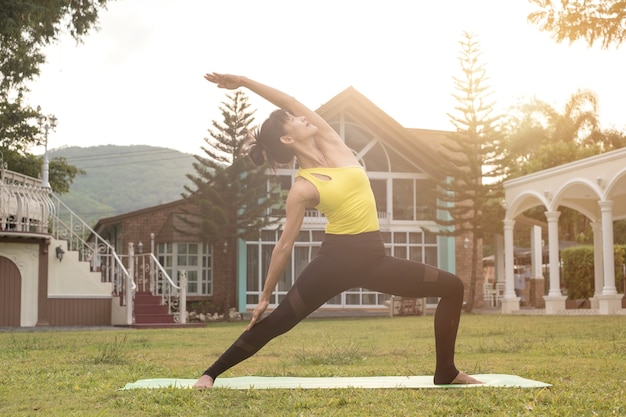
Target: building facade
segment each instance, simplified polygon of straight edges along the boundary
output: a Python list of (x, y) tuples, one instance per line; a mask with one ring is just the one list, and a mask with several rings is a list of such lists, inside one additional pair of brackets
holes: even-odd
[[(381, 229), (387, 253), (399, 257), (424, 262), (458, 274), (465, 283), (468, 292), (471, 251), (463, 247), (463, 238), (439, 237), (436, 217), (446, 215), (436, 209), (436, 181), (445, 178), (446, 162), (435, 149), (446, 138), (449, 132), (404, 128), (353, 88), (348, 88), (317, 110), (343, 138), (365, 168), (374, 192)], [(185, 227), (176, 219), (184, 213), (185, 200), (173, 202), (101, 220), (94, 230), (115, 245), (117, 252), (124, 253), (129, 243), (141, 244), (144, 250), (150, 249), (159, 259), (173, 278), (185, 269), (188, 277), (188, 302), (207, 302), (219, 308), (228, 296), (228, 306), (235, 306), (242, 312), (253, 309), (260, 297), (272, 250), (281, 234), (280, 223), (259, 231), (257, 239), (239, 243), (236, 252), (236, 272), (229, 265), (225, 248), (212, 248), (177, 231)], [(290, 262), (278, 283), (270, 307), (276, 306), (286, 294), (301, 271), (317, 253), (322, 243), (326, 220), (316, 209), (306, 211), (302, 228), (294, 247)], [(390, 296), (360, 288), (354, 288), (331, 299), (321, 308), (330, 309), (385, 309)], [(278, 169), (275, 173), (284, 197), (293, 183), (297, 167)], [(282, 207), (275, 207), (266, 214), (280, 219), (284, 214)], [(427, 300), (431, 307), (436, 306), (437, 299)]]
[[(280, 225), (260, 230), (256, 239), (238, 242), (237, 248), (212, 247), (185, 232), (185, 224), (180, 218), (191, 210), (184, 199), (100, 220), (93, 229), (80, 219), (37, 179), (22, 177), (3, 169), (0, 197), (0, 262), (1, 326), (76, 325), (134, 325), (137, 317), (133, 308), (133, 295), (142, 292), (163, 298), (166, 287), (173, 288), (186, 278), (186, 303), (188, 310), (194, 309), (194, 303), (213, 306), (218, 311), (225, 306), (234, 307), (243, 312), (253, 308), (259, 300), (271, 252), (280, 235)], [(464, 281), (469, 292), (471, 250), (464, 247), (465, 236), (455, 238), (439, 236), (436, 219), (446, 214), (437, 210), (435, 191), (437, 181), (446, 178), (447, 162), (436, 149), (447, 137), (449, 132), (404, 128), (353, 88), (347, 88), (316, 111), (327, 120), (351, 148), (366, 171), (375, 195), (381, 230), (387, 252), (395, 256), (424, 262), (455, 273)], [(317, 254), (324, 236), (325, 218), (314, 209), (307, 212), (289, 264), (275, 291), (271, 308), (280, 302), (302, 269)], [(353, 288), (329, 300), (322, 309), (385, 309), (390, 296), (361, 288)], [(276, 173), (284, 196), (290, 189), (297, 167), (279, 169)], [(284, 213), (279, 205), (266, 214), (280, 219)], [(482, 306), (482, 292), (476, 291), (475, 307)], [(432, 298), (428, 303), (433, 308), (438, 301)], [(161, 301), (172, 307), (171, 301)], [(482, 278), (475, 286), (482, 286)]]

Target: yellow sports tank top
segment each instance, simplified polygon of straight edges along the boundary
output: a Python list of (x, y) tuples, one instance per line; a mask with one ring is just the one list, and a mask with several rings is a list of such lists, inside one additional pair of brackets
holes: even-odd
[(329, 168), (323, 167), (304, 169), (298, 169), (296, 176), (303, 177), (315, 186), (320, 196), (320, 201), (316, 208), (326, 216), (328, 222), (326, 226), (326, 233), (333, 234), (355, 234), (380, 230), (379, 226), (375, 200), (368, 178), (363, 167), (352, 166), (348, 167)]

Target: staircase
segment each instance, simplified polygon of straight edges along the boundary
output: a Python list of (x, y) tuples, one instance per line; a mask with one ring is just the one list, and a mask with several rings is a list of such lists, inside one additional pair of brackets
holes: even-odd
[(174, 319), (174, 315), (168, 312), (168, 306), (161, 303), (162, 299), (161, 296), (153, 295), (149, 292), (136, 292), (134, 296), (134, 321), (133, 328), (179, 328), (204, 327), (205, 323), (177, 323)]
[[(50, 216), (52, 221), (52, 233), (56, 239), (67, 240), (67, 251), (78, 251), (80, 261), (91, 261), (95, 256), (99, 259), (103, 282), (113, 283), (113, 296), (120, 301), (120, 307), (126, 310), (124, 323), (113, 322), (112, 325), (137, 328), (180, 328), (205, 327), (205, 323), (185, 323), (186, 308), (186, 279), (179, 287), (175, 284), (152, 253), (135, 254), (131, 243), (127, 255), (118, 255), (114, 247), (101, 237), (53, 193), (47, 192)], [(162, 288), (163, 294), (155, 295), (149, 291), (154, 291), (155, 283), (149, 280), (154, 278), (158, 273), (163, 279)], [(180, 304), (182, 311), (175, 312), (170, 308), (176, 303)], [(153, 270), (157, 268), (148, 280), (144, 272)]]
[[(117, 254), (115, 246), (100, 236), (53, 193), (50, 188), (41, 186), (41, 180), (7, 170), (0, 162), (0, 233), (15, 238), (29, 237), (48, 241), (53, 252), (49, 252), (49, 258), (47, 275), (48, 285), (47, 297), (80, 299), (112, 297), (110, 324), (115, 325), (141, 328), (204, 327), (203, 323), (186, 323), (186, 304), (187, 281), (185, 270), (176, 271), (178, 279), (175, 283), (153, 253), (134, 254), (133, 244), (129, 243), (128, 255)], [(109, 307), (101, 303), (96, 303), (84, 311), (96, 314), (98, 322), (106, 321), (98, 313)], [(66, 253), (65, 262), (60, 263)], [(38, 314), (34, 308), (34, 318)]]

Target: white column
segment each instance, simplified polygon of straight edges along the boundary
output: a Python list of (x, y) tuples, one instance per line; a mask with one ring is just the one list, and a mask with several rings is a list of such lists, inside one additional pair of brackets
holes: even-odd
[(560, 212), (556, 211), (556, 212), (545, 212), (548, 222), (548, 234), (549, 256), (549, 262), (550, 284), (549, 296), (561, 296), (560, 283), (560, 270), (559, 247), (558, 224), (558, 220), (560, 216)]
[(614, 248), (613, 225), (613, 218), (612, 213), (613, 201), (600, 201), (599, 204), (601, 209), (602, 219), (603, 270), (604, 280), (603, 284), (602, 295), (613, 295), (617, 294), (615, 283), (614, 264)]
[(507, 314), (518, 311), (520, 306), (519, 304), (520, 298), (516, 296), (514, 288), (514, 249), (513, 230), (515, 222), (514, 220), (504, 220), (504, 248), (505, 286), (505, 291), (503, 299), (501, 301), (502, 309), (502, 313)]
[(133, 288), (134, 266), (134, 246), (131, 241), (128, 245), (129, 257), (128, 272), (128, 276), (123, 278), (125, 281), (125, 291), (126, 319), (126, 325), (133, 325), (134, 321)]
[(603, 286), (603, 255), (602, 232), (602, 225), (600, 221), (593, 221), (591, 224), (593, 235), (594, 263), (594, 296), (590, 299), (591, 309), (599, 309), (599, 301), (598, 296), (601, 295)]
[(561, 295), (560, 284), (560, 269), (559, 246), (558, 223), (560, 212), (556, 211), (546, 211), (545, 213), (548, 223), (548, 235), (549, 257), (550, 289), (548, 295), (544, 296), (545, 304), (546, 314), (556, 314), (565, 309), (565, 304), (566, 296)]
[(504, 240), (503, 235), (499, 234), (495, 234), (495, 257), (494, 261), (495, 271), (495, 282), (505, 282), (505, 267)]
[(181, 273), (179, 285), (180, 286), (179, 301), (179, 312), (180, 316), (179, 319), (181, 324), (186, 324), (187, 316), (186, 306), (187, 294), (187, 284), (188, 280), (187, 277), (186, 270), (182, 270)]
[(543, 279), (542, 264), (542, 232), (541, 227), (537, 226), (533, 226), (531, 234), (531, 259), (532, 273), (531, 278), (536, 279)]
[(615, 283), (614, 258), (613, 223), (613, 217), (612, 213), (613, 201), (608, 200), (606, 201), (599, 201), (602, 216), (603, 276), (603, 283), (602, 294), (598, 295), (599, 303), (599, 314), (614, 314), (621, 309), (621, 301), (623, 297), (621, 294), (617, 294)]

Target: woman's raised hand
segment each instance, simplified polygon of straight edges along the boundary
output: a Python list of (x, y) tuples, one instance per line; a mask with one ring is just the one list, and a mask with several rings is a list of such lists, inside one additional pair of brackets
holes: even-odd
[(204, 78), (209, 81), (215, 84), (220, 88), (223, 88), (232, 90), (241, 87), (241, 77), (236, 75), (226, 74), (221, 74), (213, 72), (205, 74)]

